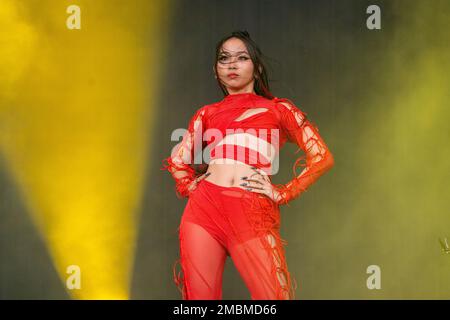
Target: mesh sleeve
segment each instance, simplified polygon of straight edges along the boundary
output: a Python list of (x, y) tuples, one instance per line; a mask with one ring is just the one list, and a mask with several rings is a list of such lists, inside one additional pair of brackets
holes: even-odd
[[(290, 100), (283, 98), (274, 98), (279, 108), (281, 116), (280, 120), (282, 129), (285, 133), (289, 142), (295, 143), (300, 148), (295, 152), (302, 150), (304, 154), (297, 158), (293, 166), (293, 179), (288, 183), (275, 186), (280, 195), (279, 204), (286, 204), (297, 197), (304, 192), (322, 175), (333, 167), (335, 159), (319, 134), (319, 130), (313, 123), (309, 121), (306, 114), (294, 105)], [(301, 172), (297, 173), (298, 168), (304, 168)]]
[(175, 181), (175, 188), (178, 197), (189, 197), (191, 191), (190, 186), (191, 184), (200, 173), (195, 169), (195, 156), (201, 154), (203, 146), (202, 139), (205, 114), (205, 108), (200, 108), (189, 121), (188, 128), (181, 142), (176, 145), (172, 150), (171, 155), (163, 160), (163, 165), (161, 170), (166, 170), (170, 172)]

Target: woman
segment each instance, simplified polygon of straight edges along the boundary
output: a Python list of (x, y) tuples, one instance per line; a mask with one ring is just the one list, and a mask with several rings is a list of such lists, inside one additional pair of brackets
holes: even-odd
[[(252, 299), (294, 299), (297, 284), (288, 271), (283, 246), (288, 243), (280, 237), (280, 206), (296, 198), (334, 164), (333, 156), (320, 136), (316, 127), (307, 119), (306, 114), (296, 107), (290, 100), (277, 98), (271, 95), (268, 84), (266, 70), (261, 58), (262, 53), (246, 31), (237, 31), (222, 39), (216, 47), (216, 60), (213, 68), (217, 81), (225, 96), (222, 101), (204, 106), (198, 110), (189, 123), (188, 131), (180, 144), (175, 147), (164, 168), (170, 172), (175, 180), (177, 193), (181, 196), (189, 198), (181, 219), (179, 229), (180, 253), (181, 271), (176, 274), (176, 263), (173, 268), (175, 282), (178, 286), (184, 299), (222, 299), (222, 276), (226, 258), (230, 256), (250, 292)], [(279, 150), (285, 142), (296, 143), (305, 154), (305, 163), (300, 163), (301, 156), (294, 165), (294, 178), (285, 185), (273, 185), (269, 176), (274, 174), (274, 162)], [(206, 159), (207, 173), (201, 172), (198, 160)], [(298, 176), (295, 169), (300, 166), (306, 167)]]

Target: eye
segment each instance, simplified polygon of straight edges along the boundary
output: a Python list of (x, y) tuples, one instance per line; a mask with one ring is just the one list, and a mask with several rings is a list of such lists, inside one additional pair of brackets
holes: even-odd
[(221, 61), (223, 61), (228, 58), (225, 56), (220, 56), (218, 60)]
[(248, 60), (249, 58), (245, 56), (241, 56), (240, 58), (239, 56), (239, 59), (244, 60)]

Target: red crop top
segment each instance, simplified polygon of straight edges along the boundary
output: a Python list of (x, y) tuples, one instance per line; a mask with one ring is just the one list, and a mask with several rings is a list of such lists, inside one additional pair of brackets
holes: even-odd
[[(307, 119), (307, 115), (293, 104), (290, 100), (281, 98), (270, 99), (251, 93), (239, 93), (225, 96), (222, 101), (204, 106), (198, 110), (190, 120), (188, 130), (179, 144), (175, 146), (170, 157), (164, 159), (165, 163), (162, 169), (169, 170), (175, 179), (177, 192), (180, 196), (189, 197), (189, 185), (199, 174), (194, 170), (193, 165), (200, 164), (239, 162), (253, 166), (262, 170), (270, 176), (276, 173), (279, 151), (287, 141), (294, 143), (306, 154), (297, 159), (293, 166), (293, 178), (288, 184), (275, 186), (281, 196), (277, 204), (284, 204), (297, 197), (334, 165), (333, 156), (320, 136), (317, 127)], [(186, 174), (180, 178), (173, 175), (181, 170)], [(297, 174), (297, 167), (304, 167), (303, 171)]]

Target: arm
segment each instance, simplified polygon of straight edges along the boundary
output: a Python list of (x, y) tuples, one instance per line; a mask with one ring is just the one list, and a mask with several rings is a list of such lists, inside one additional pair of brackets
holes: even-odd
[(204, 120), (205, 108), (200, 108), (191, 119), (189, 123), (188, 129), (181, 142), (174, 147), (172, 151), (171, 156), (163, 160), (163, 167), (160, 169), (169, 171), (174, 179), (176, 184), (176, 192), (179, 197), (188, 197), (193, 190), (193, 184), (196, 178), (199, 176), (194, 168), (194, 160), (195, 152), (199, 152), (202, 151), (202, 135)]
[[(299, 109), (289, 100), (276, 98), (274, 101), (278, 103), (281, 116), (281, 125), (289, 141), (298, 145), (305, 155), (298, 158), (293, 167), (294, 178), (288, 183), (284, 185), (276, 185), (275, 187), (279, 194), (278, 204), (285, 204), (294, 199), (304, 192), (322, 175), (331, 169), (334, 164), (334, 160), (333, 156), (321, 137), (316, 126), (308, 120), (306, 114)], [(299, 174), (296, 172), (298, 167), (305, 167)], [(302, 164), (301, 160), (305, 160)]]

